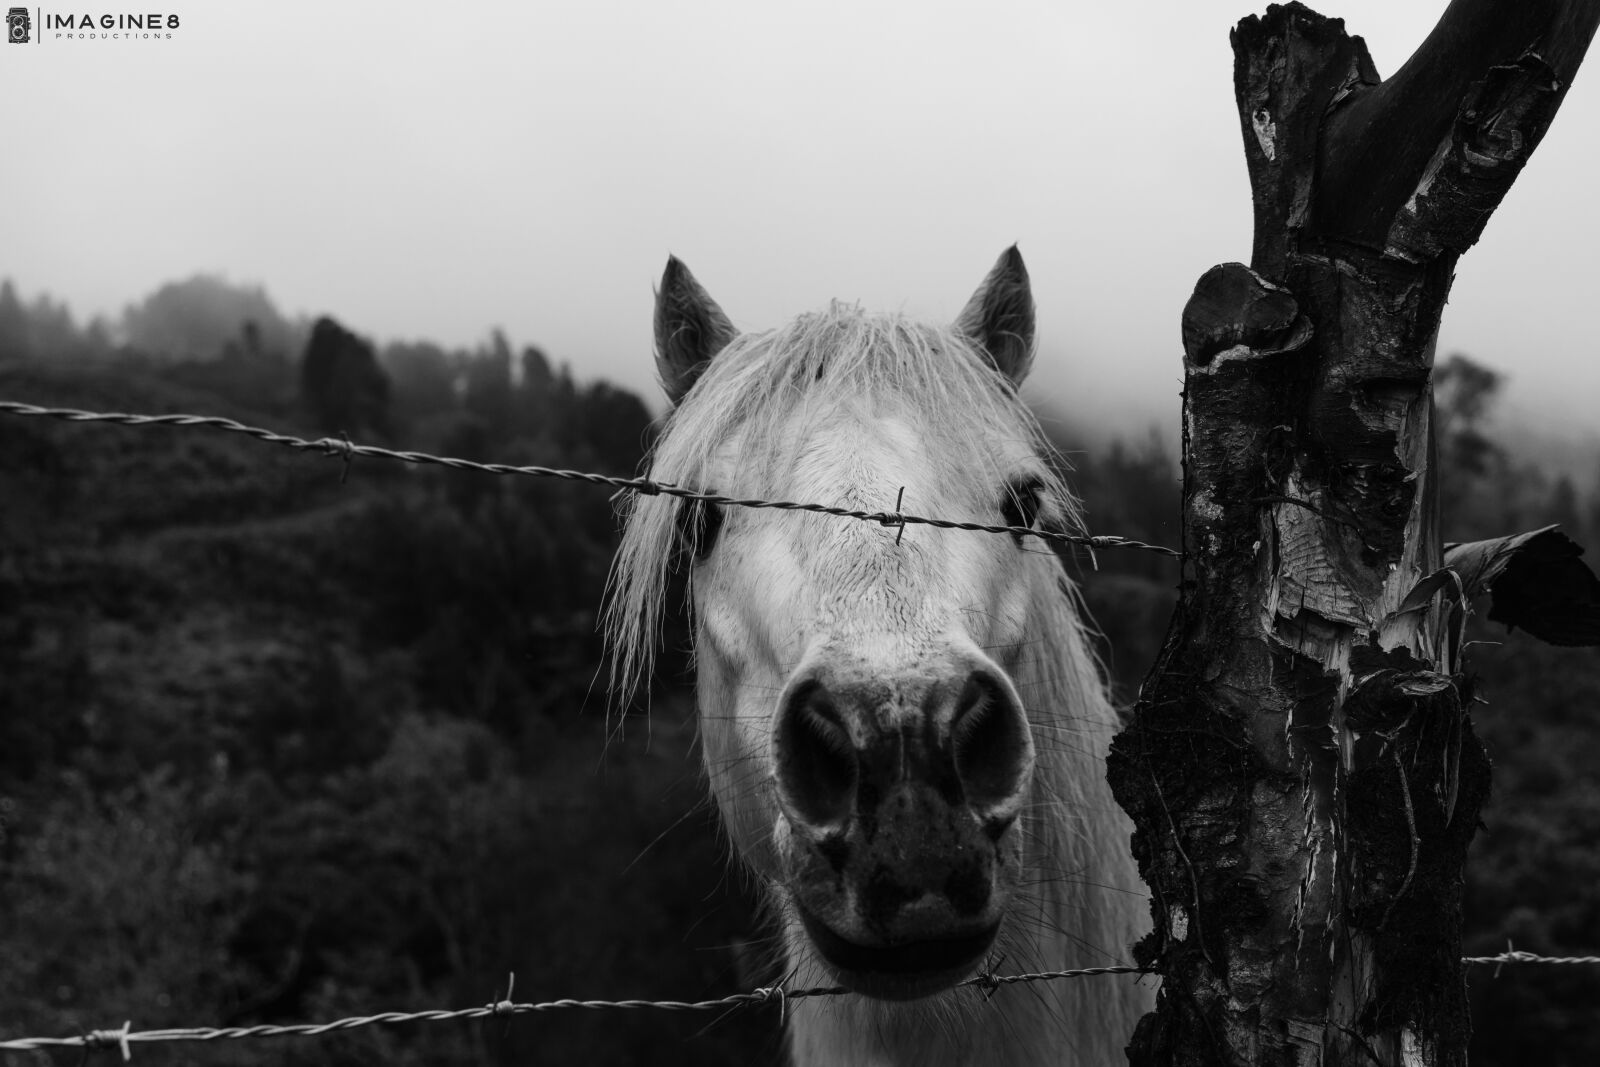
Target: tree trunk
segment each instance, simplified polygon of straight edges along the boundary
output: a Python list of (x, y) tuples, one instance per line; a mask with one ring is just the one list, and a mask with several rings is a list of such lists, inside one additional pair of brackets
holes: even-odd
[(1455, 0), (1422, 47), (1396, 75), (1380, 83), (1362, 40), (1299, 4), (1274, 7), (1234, 29), (1235, 87), (1253, 192), (1255, 231), (1251, 267), (1227, 263), (1203, 276), (1184, 314), (1184, 573), (1179, 607), (1129, 726), (1113, 743), (1109, 780), (1136, 825), (1134, 849), (1152, 893), (1156, 930), (1137, 947), (1139, 961), (1164, 975), (1157, 1010), (1142, 1020), (1129, 1051), (1132, 1064), (1464, 1064), (1469, 1027), (1458, 930), (1464, 857), (1489, 789), (1489, 767), (1467, 715), (1472, 693), (1459, 661), (1460, 580), (1444, 569), (1436, 516), (1429, 384), (1435, 336), (1458, 256), (1471, 246), (1549, 124), (1600, 20), (1600, 0)]

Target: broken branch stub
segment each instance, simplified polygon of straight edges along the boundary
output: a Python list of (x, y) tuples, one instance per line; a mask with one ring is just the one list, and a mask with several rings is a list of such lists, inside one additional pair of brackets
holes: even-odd
[(1288, 290), (1270, 282), (1241, 263), (1227, 263), (1212, 268), (1201, 277), (1182, 314), (1184, 352), (1191, 365), (1204, 366), (1219, 352), (1240, 346), (1262, 355), (1290, 351), (1303, 345), (1310, 335), (1310, 325), (1300, 313), (1297, 302)]

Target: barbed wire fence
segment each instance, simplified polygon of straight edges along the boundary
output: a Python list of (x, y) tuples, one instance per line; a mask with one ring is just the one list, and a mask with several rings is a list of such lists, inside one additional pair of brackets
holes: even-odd
[[(293, 1036), (315, 1037), (367, 1027), (423, 1023), (455, 1022), (569, 1010), (647, 1010), (692, 1011), (745, 1008), (776, 1004), (780, 1010), (780, 1023), (788, 1001), (853, 995), (839, 986), (792, 989), (777, 985), (715, 999), (695, 1001), (659, 1000), (589, 1000), (567, 999), (522, 1004), (511, 999), (516, 977), (513, 973), (508, 981), (506, 998), (488, 1004), (461, 1009), (382, 1013), (338, 1019), (326, 1023), (132, 1030), (131, 1019), (118, 1028), (93, 1030), (86, 1034), (61, 1037), (28, 1037), (0, 1041), (0, 1052), (29, 1052), (57, 1048), (80, 1048), (89, 1051), (116, 1048), (125, 1062), (131, 1060), (133, 1044), (204, 1042)], [(957, 984), (990, 996), (1003, 987), (1022, 983), (1119, 975), (1145, 975), (1153, 972), (1130, 966), (1101, 967), (1007, 975), (984, 973)], [(1496, 965), (1496, 975), (1505, 964), (1600, 965), (1600, 956), (1551, 957), (1510, 949), (1495, 956), (1463, 958), (1463, 965)]]
[[(574, 481), (648, 495), (663, 495), (719, 506), (810, 512), (904, 529), (908, 525), (1021, 536), (1097, 549), (1134, 549), (1181, 559), (1178, 550), (1115, 535), (1082, 535), (1038, 528), (974, 523), (908, 514), (897, 510), (873, 512), (802, 502), (729, 497), (715, 492), (658, 481), (539, 466), (490, 463), (354, 443), (346, 436), (309, 439), (255, 427), (225, 417), (184, 414), (150, 415), (48, 407), (0, 399), (0, 414), (82, 423), (105, 423), (125, 426), (215, 430), (247, 436), (261, 442), (343, 459), (346, 477), (354, 458), (372, 458), (503, 476), (530, 476)], [(343, 1018), (324, 1023), (133, 1030), (131, 1023), (72, 1036), (0, 1039), (0, 1052), (36, 1052), (54, 1048), (79, 1048), (85, 1052), (116, 1048), (124, 1061), (131, 1060), (133, 1044), (200, 1042), (293, 1036), (314, 1037), (361, 1028), (428, 1022), (452, 1022), (568, 1010), (642, 1010), (700, 1011), (778, 1004), (781, 1018), (791, 1000), (852, 995), (840, 986), (791, 989), (778, 985), (708, 1000), (561, 1000), (517, 1003), (511, 999), (516, 977), (512, 974), (503, 1000), (469, 1008), (397, 1012)], [(1153, 973), (1142, 968), (1122, 965), (1006, 975), (984, 972), (959, 984), (992, 996), (1005, 986), (1042, 981)], [(1513, 949), (1494, 956), (1463, 957), (1463, 965), (1495, 965), (1496, 976), (1506, 964), (1600, 965), (1600, 956), (1550, 957)]]
[(77, 423), (107, 423), (137, 427), (160, 426), (210, 429), (244, 435), (270, 444), (344, 459), (347, 473), (354, 458), (372, 458), (504, 476), (529, 476), (582, 482), (645, 495), (665, 495), (718, 506), (809, 512), (869, 522), (900, 530), (909, 525), (1029, 537), (1090, 548), (1142, 550), (1176, 558), (1181, 555), (1177, 550), (1115, 535), (1083, 535), (1031, 527), (986, 524), (886, 511), (869, 511), (803, 502), (732, 497), (706, 490), (643, 478), (629, 478), (557, 468), (485, 463), (415, 451), (401, 451), (350, 442), (348, 437), (308, 439), (250, 426), (229, 418), (184, 414), (147, 415), (46, 407), (13, 401), (0, 401), (0, 414), (46, 418)]

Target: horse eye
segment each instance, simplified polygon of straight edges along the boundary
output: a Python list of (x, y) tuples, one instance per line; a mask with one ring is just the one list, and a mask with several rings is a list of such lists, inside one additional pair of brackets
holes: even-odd
[(697, 562), (705, 560), (713, 549), (722, 525), (722, 509), (717, 505), (697, 500), (686, 500), (680, 510), (678, 520), (678, 531), (680, 542), (685, 548), (692, 549)]
[(1032, 528), (1036, 522), (1041, 505), (1042, 484), (1038, 479), (1028, 478), (1011, 482), (1006, 487), (1002, 501), (1003, 525)]

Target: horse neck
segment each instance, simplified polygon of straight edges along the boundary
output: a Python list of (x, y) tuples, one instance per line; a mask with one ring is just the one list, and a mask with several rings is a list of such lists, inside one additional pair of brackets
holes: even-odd
[[(1035, 615), (1044, 620), (1041, 648), (1049, 650), (1019, 669), (1019, 683), (1041, 697), (1027, 701), (1038, 750), (1031, 835), (1035, 845), (1024, 876), (1037, 879), (1036, 901), (1042, 918), (1030, 960), (1011, 960), (1007, 970), (1054, 970), (1130, 963), (1133, 944), (1149, 927), (1148, 893), (1131, 854), (1132, 824), (1111, 793), (1105, 771), (1106, 754), (1120, 724), (1072, 597), (1051, 585), (1036, 583)], [(1051, 1010), (1034, 1035), (1046, 1051), (1038, 1061), (1123, 1065), (1124, 1047), (1140, 1015), (1153, 1007), (1154, 989), (1122, 975), (1046, 981)]]
[[(1084, 878), (1051, 879), (1048, 884), (1063, 895), (1058, 905), (1075, 910), (1087, 904), (1094, 907), (1108, 885), (1143, 896), (1127, 840), (1132, 829), (1105, 779), (1105, 757), (1119, 722), (1071, 595), (1053, 582), (1036, 582), (1032, 615), (1037, 623), (1032, 645), (1040, 654), (1024, 656), (1015, 676), (1034, 728), (1037, 757), (1030, 834), (1038, 846), (1033, 854), (1042, 874), (1084, 872)], [(1125, 956), (1127, 946), (1117, 945), (1109, 950)]]

